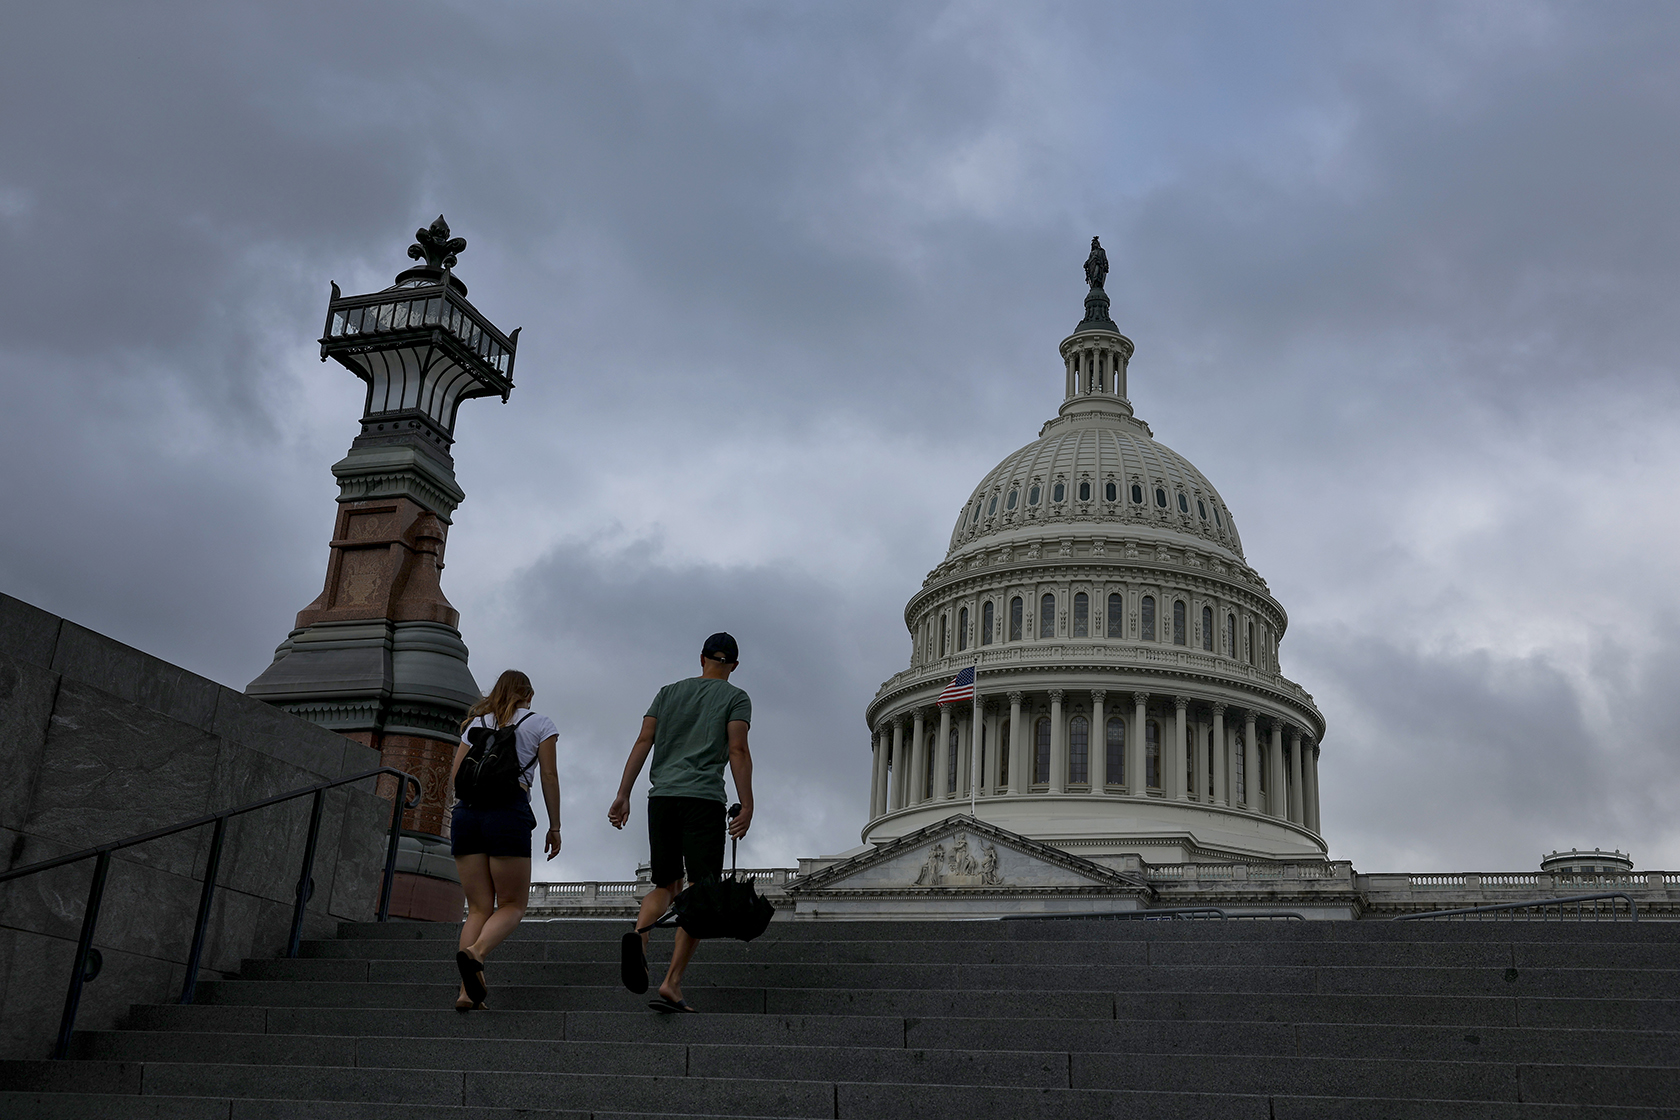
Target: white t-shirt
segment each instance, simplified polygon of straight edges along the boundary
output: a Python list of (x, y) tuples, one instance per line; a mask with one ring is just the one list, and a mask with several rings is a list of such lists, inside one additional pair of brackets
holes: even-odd
[[(557, 733), (557, 727), (549, 717), (525, 708), (518, 708), (511, 722), (518, 724), (515, 735), (516, 747), (521, 770), (519, 783), (528, 792), (537, 777), (536, 761), (539, 744)], [(462, 732), (461, 743), (470, 745), (465, 732), (476, 726), (493, 729), (498, 726), (494, 714), (487, 713), (473, 719)]]

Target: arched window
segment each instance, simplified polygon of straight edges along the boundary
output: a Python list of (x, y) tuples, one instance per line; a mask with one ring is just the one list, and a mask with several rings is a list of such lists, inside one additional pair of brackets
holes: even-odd
[(947, 654), (949, 635), (949, 617), (941, 614), (940, 623), (939, 650), (939, 656), (943, 658)]
[(1012, 511), (1016, 508), (1018, 497), (1018, 490), (1012, 489), (1009, 493), (1006, 502), (1006, 511)]
[(1220, 515), (1218, 506), (1216, 504), (1213, 508), (1213, 514), (1216, 525), (1222, 528), (1223, 524)]
[(947, 792), (953, 793), (957, 790), (958, 768), (960, 749), (960, 740), (959, 729), (954, 724), (949, 733), (947, 769)]
[(1071, 784), (1087, 784), (1089, 780), (1089, 722), (1084, 715), (1075, 715), (1070, 722), (1069, 730), (1068, 781)]
[(1175, 600), (1173, 604), (1173, 644), (1181, 646), (1186, 645), (1186, 606), (1182, 600)]
[(1001, 721), (999, 748), (999, 783), (1001, 787), (1007, 787), (1009, 780), (1011, 728), (1011, 721), (1006, 718)]
[(1056, 610), (1055, 595), (1046, 592), (1041, 599), (1041, 604), (1038, 635), (1040, 639), (1054, 638), (1056, 632)]
[(1106, 485), (1105, 490), (1105, 499), (1109, 502), (1113, 502), (1117, 500), (1117, 486), (1113, 481), (1109, 481)]
[(1047, 718), (1040, 718), (1035, 725), (1035, 750), (1033, 772), (1033, 784), (1046, 784), (1049, 778), (1051, 731), (1051, 721)]
[(1122, 717), (1109, 717), (1106, 723), (1105, 745), (1106, 783), (1110, 785), (1121, 785), (1125, 783), (1124, 769), (1125, 747), (1125, 725)]
[(1086, 481), (1081, 481), (1078, 488), (1079, 496), (1079, 500), (1083, 502), (1090, 500), (1091, 492), (1090, 482)]
[(997, 507), (998, 497), (995, 493), (988, 502), (987, 515), (989, 517), (995, 514)]
[(1189, 510), (1189, 506), (1186, 496), (1181, 492), (1177, 494), (1177, 503), (1181, 513), (1188, 514)]
[(1145, 775), (1147, 787), (1151, 789), (1161, 789), (1161, 757), (1159, 733), (1159, 723), (1154, 720), (1147, 720), (1145, 726)]
[(1206, 506), (1202, 500), (1198, 498), (1196, 503), (1200, 517), (1204, 522), (1208, 518)]
[(1107, 608), (1107, 637), (1112, 638), (1124, 638), (1124, 628), (1125, 614), (1123, 597), (1117, 593), (1108, 595)]
[(1235, 615), (1232, 613), (1227, 615), (1226, 646), (1226, 655), (1236, 658), (1236, 636), (1237, 632)]
[(1065, 499), (1066, 493), (1065, 484), (1059, 481), (1054, 484), (1052, 495), (1052, 501), (1059, 503)]
[(1202, 648), (1206, 651), (1212, 651), (1214, 647), (1214, 628), (1212, 611), (1210, 607), (1204, 606), (1202, 613)]
[(1039, 503), (1041, 495), (1041, 488), (1035, 484), (1029, 489), (1028, 504), (1035, 506)]
[(1138, 484), (1134, 483), (1131, 487), (1131, 499), (1133, 503), (1140, 504), (1144, 501), (1142, 487)]
[(1168, 505), (1168, 501), (1166, 491), (1160, 487), (1156, 487), (1155, 494), (1156, 505), (1160, 508), (1165, 509)]
[(1083, 592), (1078, 592), (1074, 598), (1073, 621), (1073, 637), (1089, 637), (1089, 596)]
[(977, 523), (980, 518), (982, 510), (982, 503), (978, 501), (974, 505), (971, 523)]
[(1245, 633), (1245, 643), (1244, 647), (1245, 661), (1252, 665), (1254, 658), (1253, 640), (1254, 638), (1254, 628), (1251, 620), (1246, 624)]
[(1155, 598), (1149, 594), (1142, 597), (1140, 608), (1141, 622), (1141, 640), (1151, 641), (1155, 640)]
[(1023, 619), (1024, 610), (1022, 598), (1018, 596), (1012, 598), (1010, 605), (1009, 641), (1022, 641)]
[(995, 604), (989, 600), (983, 605), (982, 620), (981, 645), (992, 645), (994, 632)]
[(967, 648), (967, 635), (969, 619), (968, 607), (964, 606), (959, 611), (956, 646), (957, 651), (961, 652)]

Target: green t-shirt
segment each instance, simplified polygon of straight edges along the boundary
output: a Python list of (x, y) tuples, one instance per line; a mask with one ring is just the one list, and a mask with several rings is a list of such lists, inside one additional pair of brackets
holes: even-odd
[(727, 723), (736, 720), (751, 723), (751, 701), (743, 690), (722, 679), (695, 677), (669, 684), (660, 690), (645, 715), (657, 719), (649, 796), (698, 798), (726, 802), (723, 774), (728, 755)]

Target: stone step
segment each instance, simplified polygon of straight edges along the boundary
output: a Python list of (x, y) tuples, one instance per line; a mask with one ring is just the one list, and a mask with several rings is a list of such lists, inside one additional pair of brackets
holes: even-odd
[[(0, 1063), (0, 1082), (20, 1091), (140, 1092), (174, 1095), (561, 1109), (627, 1108), (647, 1112), (680, 1100), (686, 1110), (747, 1115), (829, 1116), (852, 1114), (888, 1118), (1110, 1115), (1118, 1087), (1193, 1084), (1199, 1094), (1265, 1098), (1277, 1094), (1410, 1100), (1496, 1101), (1667, 1108), (1680, 1098), (1680, 1068), (1193, 1055), (1076, 1055), (1038, 1084), (952, 1086), (948, 1081), (861, 1080), (841, 1070), (837, 1051), (758, 1048), (749, 1056), (728, 1047), (692, 1047), (687, 1076), (540, 1071), (104, 1061)], [(976, 1069), (989, 1056), (976, 1054)]]
[[(1155, 941), (1344, 942), (1363, 944), (1400, 941), (1573, 943), (1591, 947), (1615, 944), (1680, 944), (1680, 922), (1430, 921), (1426, 922), (1356, 921), (1046, 921), (777, 921), (754, 943), (793, 940), (836, 942), (852, 940), (888, 941), (1069, 941), (1086, 940)], [(615, 942), (628, 926), (624, 920), (555, 919), (523, 921), (516, 938)], [(457, 940), (459, 927), (453, 923), (390, 922), (339, 923), (339, 938), (390, 940)]]
[[(1194, 1054), (1561, 1063), (1612, 1059), (1618, 1064), (1660, 1066), (1680, 1064), (1680, 1032), (1538, 1029), (1476, 1026), (1424, 1027), (1413, 1025), (1021, 1019), (876, 1019), (719, 1015), (672, 1018), (646, 1014), (573, 1014), (562, 1018), (535, 1013), (461, 1015), (452, 1011), (432, 1014), (405, 1012), (399, 1024), (369, 1013), (327, 1012), (328, 1022), (289, 1022), (296, 1033), (197, 1031), (180, 1016), (173, 1030), (125, 1030), (79, 1033), (77, 1056), (115, 1060), (279, 1062), (404, 1066), (411, 1062), (367, 1045), (397, 1038), (406, 1046), (442, 1039), (470, 1054), (473, 1046), (540, 1047), (562, 1046), (566, 1061), (575, 1062), (593, 1046), (605, 1046), (600, 1071), (609, 1072), (618, 1046), (644, 1047), (656, 1057), (686, 1046), (784, 1047), (982, 1052), (1006, 1056), (1022, 1053)], [(362, 1028), (340, 1033), (333, 1028), (341, 1024)], [(508, 1068), (539, 1068), (525, 1062)], [(545, 1026), (555, 1034), (534, 1033)]]
[[(824, 989), (736, 988), (684, 985), (696, 1009), (715, 1014), (856, 1015), (953, 1015), (1052, 1016), (1083, 1019), (1115, 1017), (1112, 994), (1087, 991), (1002, 992), (876, 989), (859, 991)], [(321, 982), (202, 981), (197, 998), (203, 1003), (269, 1007), (432, 1008), (452, 1006), (459, 980), (451, 984), (368, 984)], [(498, 1011), (616, 1011), (644, 1009), (648, 997), (632, 995), (619, 985), (597, 987), (493, 985), (489, 1006)]]
[[(961, 990), (1009, 992), (1099, 989), (1130, 991), (1325, 992), (1415, 994), (1540, 995), (1567, 997), (1680, 998), (1680, 969), (1547, 968), (1319, 965), (1315, 966), (1149, 965), (1067, 965), (1040, 962), (1028, 965), (948, 964), (798, 964), (751, 961), (696, 961), (685, 978), (685, 987), (798, 987), (855, 990), (874, 988)], [(406, 961), (300, 958), (247, 961), (241, 967), (240, 980), (396, 984), (459, 984), (454, 960)], [(619, 982), (619, 964), (504, 960), (492, 957), (485, 968), (489, 985), (611, 986)]]
[[(649, 1113), (598, 1110), (502, 1108), (322, 1101), (79, 1093), (0, 1092), (0, 1115), (26, 1120), (726, 1120), (725, 1116), (696, 1114), (690, 1111)], [(1675, 1120), (1680, 1110), (1505, 1102), (1331, 1098), (1277, 1095), (1267, 1098), (1120, 1091), (1105, 1097), (1109, 1111), (1095, 1114), (1113, 1120), (1172, 1118), (1176, 1120), (1370, 1120), (1377, 1116), (1385, 1120)], [(853, 1107), (859, 1103), (849, 1085), (835, 1095), (836, 1115), (868, 1119)], [(796, 1120), (792, 1117), (758, 1117), (754, 1120)], [(837, 1112), (843, 1099), (848, 1112)]]
[[(701, 950), (698, 960), (765, 963), (1028, 964), (1050, 960), (1064, 964), (1145, 964), (1297, 966), (1332, 965), (1382, 966), (1673, 968), (1677, 960), (1675, 946), (1643, 943), (1593, 946), (1590, 952), (1577, 944), (1540, 942), (1383, 942), (1360, 944), (1346, 942), (1148, 941), (1081, 940), (1052, 943), (1013, 941), (851, 941), (773, 940), (767, 937), (748, 944), (730, 940), (709, 941)], [(403, 960), (450, 960), (455, 941), (351, 939), (302, 942), (299, 956), (311, 959)], [(517, 934), (494, 951), (494, 960), (617, 964), (618, 936), (597, 941), (522, 938)], [(656, 932), (648, 955), (662, 967), (669, 958), (670, 936)]]
[(1411, 1023), (1435, 1025), (1478, 1024), (1523, 1027), (1594, 1028), (1634, 1030), (1680, 1031), (1680, 1001), (1669, 999), (1525, 998), (1335, 994), (1272, 994), (1201, 992), (1128, 992), (1115, 995), (1115, 1017), (1122, 1020), (1159, 1020), (1164, 1019), (1360, 1023)]

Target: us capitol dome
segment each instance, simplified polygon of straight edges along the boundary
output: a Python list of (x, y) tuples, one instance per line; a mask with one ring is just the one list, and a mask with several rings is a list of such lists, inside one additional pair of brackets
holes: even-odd
[[(1060, 345), (1065, 400), (1034, 441), (1007, 456), (976, 485), (957, 515), (947, 554), (904, 608), (912, 647), (909, 666), (884, 683), (866, 710), (874, 751), (870, 814), (862, 839), (877, 846), (971, 809), (985, 822), (1090, 859), (1136, 854), (1150, 863), (1237, 863), (1246, 859), (1321, 860), (1327, 852), (1319, 826), (1318, 761), (1325, 723), (1308, 692), (1284, 676), (1278, 655), (1288, 615), (1245, 558), (1235, 519), (1214, 485), (1188, 460), (1155, 439), (1126, 396), (1133, 344), (1110, 319), (1106, 255), (1093, 237), (1084, 319)], [(976, 666), (979, 722), (972, 702), (936, 705), (945, 686), (967, 666)]]

